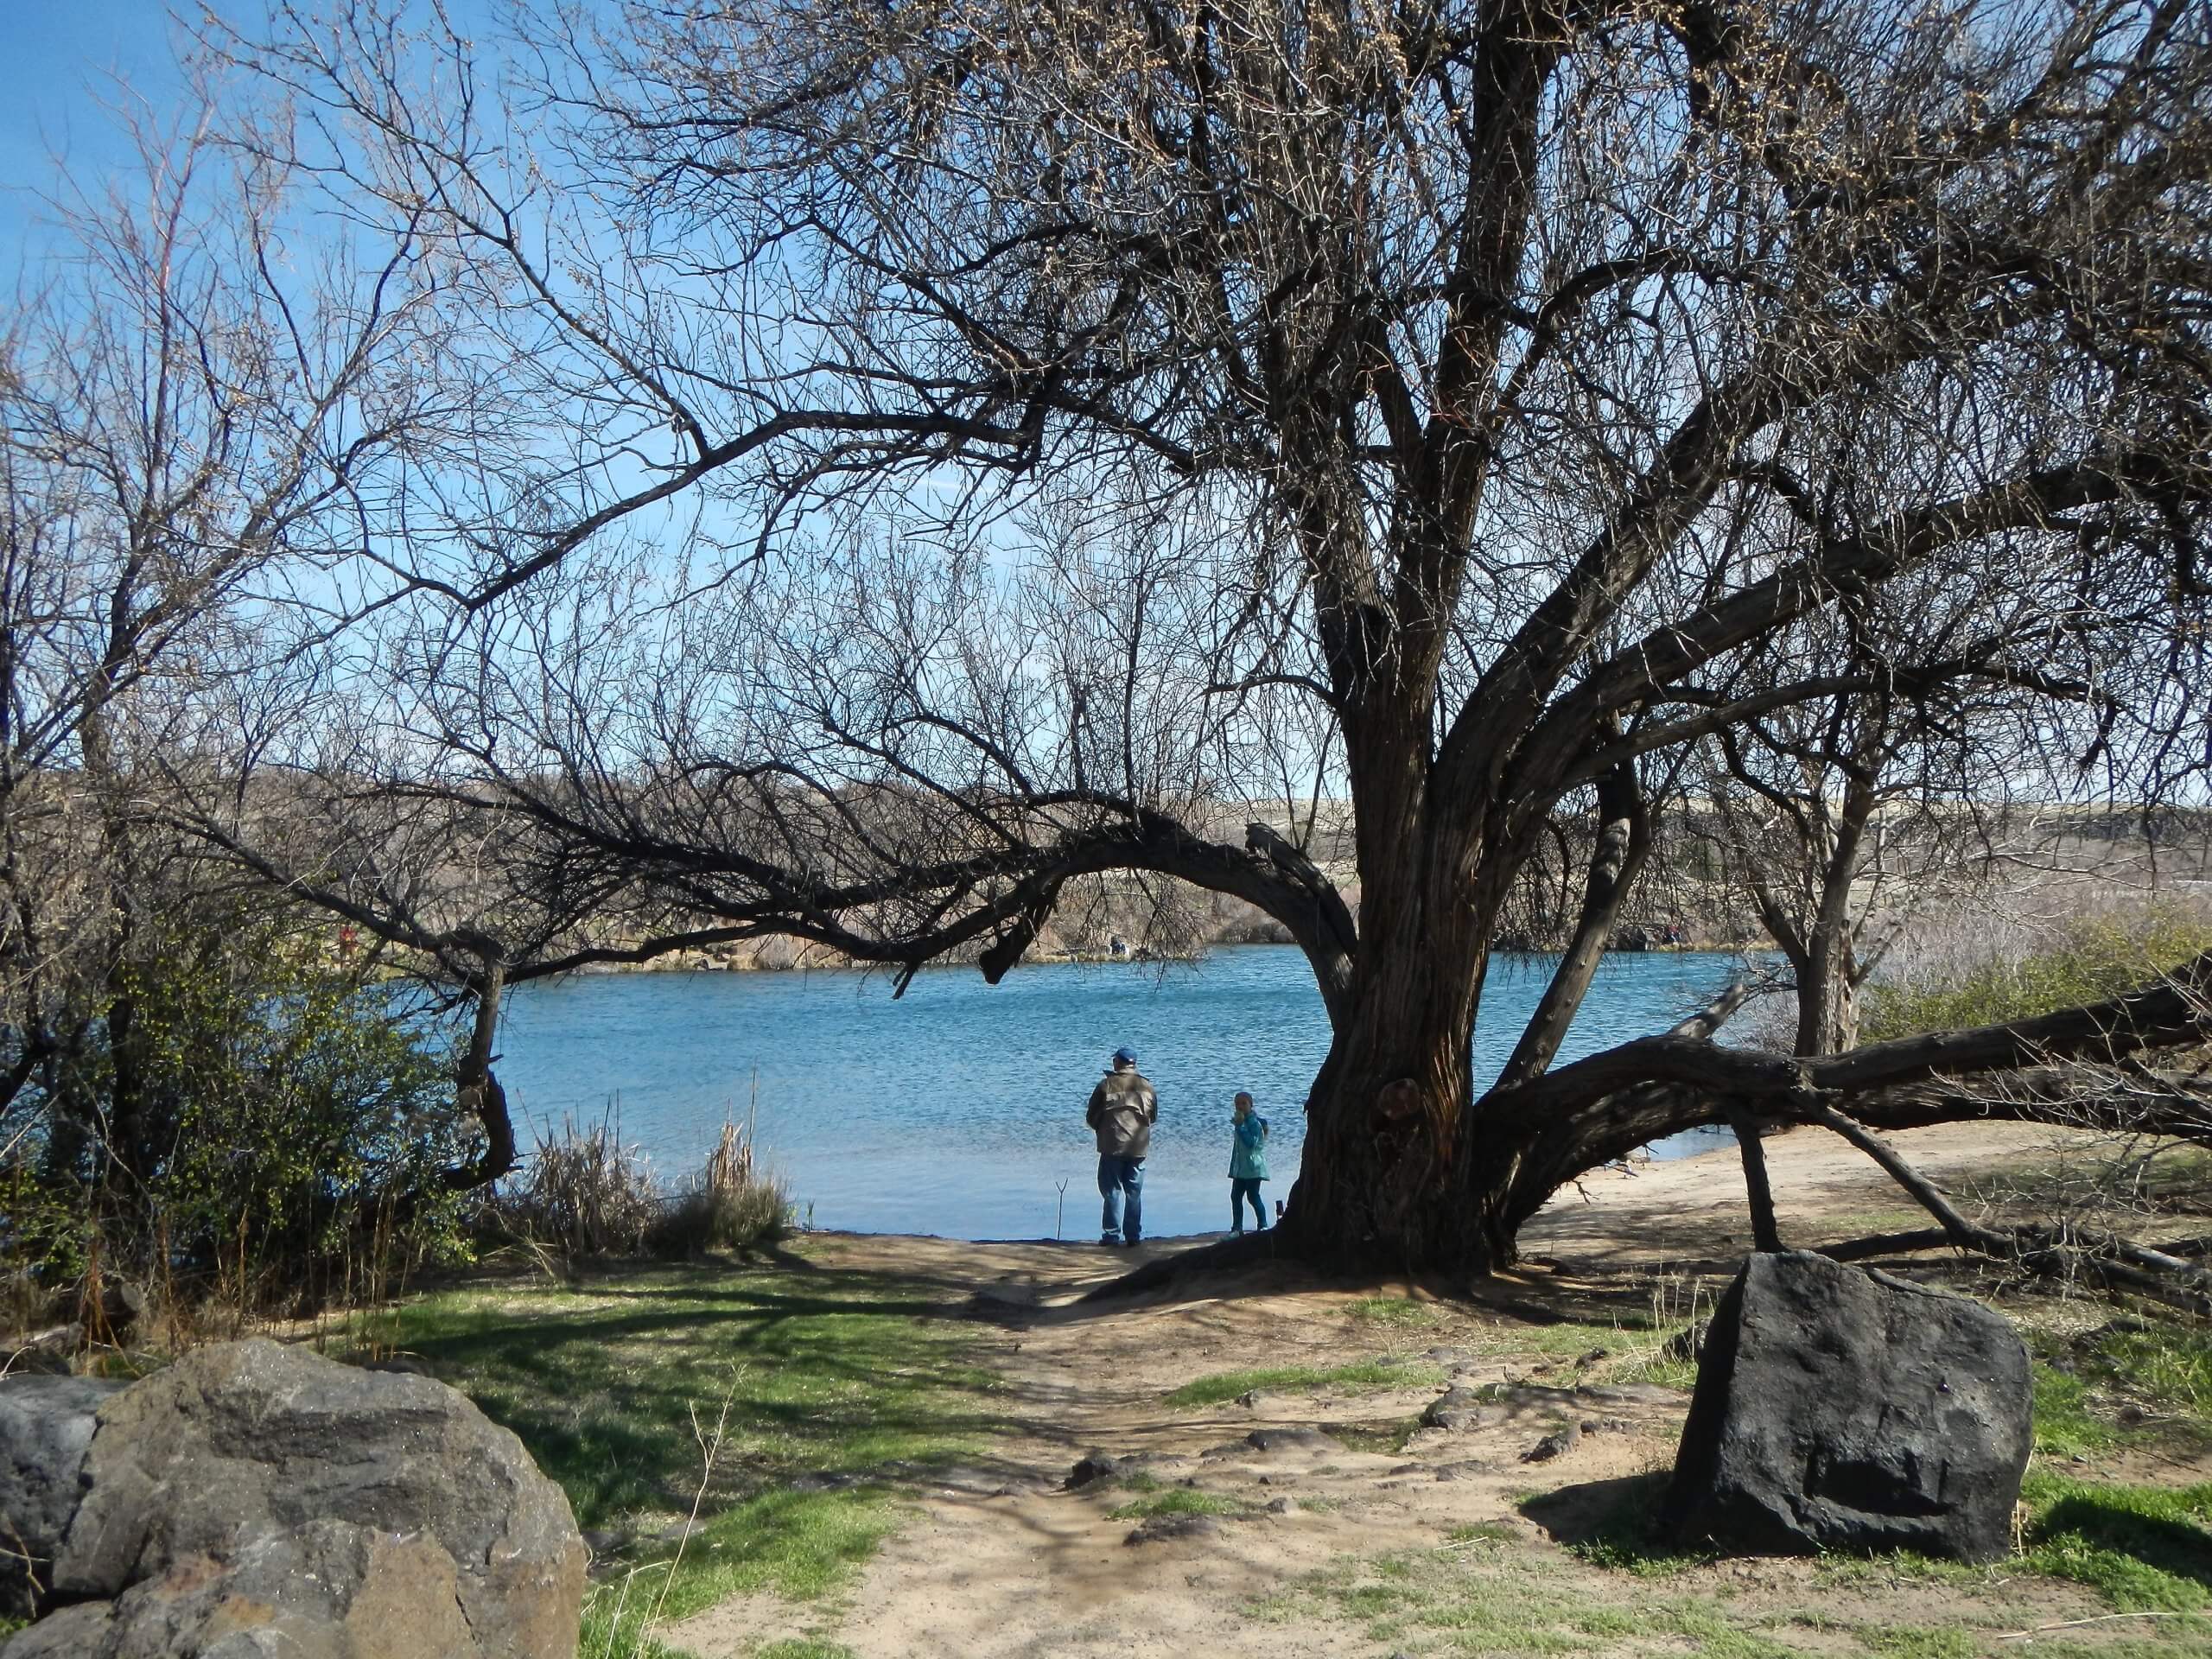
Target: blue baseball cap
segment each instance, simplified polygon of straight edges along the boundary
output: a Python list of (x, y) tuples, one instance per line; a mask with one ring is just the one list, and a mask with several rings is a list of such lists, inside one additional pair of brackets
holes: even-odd
[(1116, 1065), (1135, 1065), (1137, 1058), (1135, 1052), (1128, 1046), (1124, 1046), (1116, 1050), (1112, 1058)]

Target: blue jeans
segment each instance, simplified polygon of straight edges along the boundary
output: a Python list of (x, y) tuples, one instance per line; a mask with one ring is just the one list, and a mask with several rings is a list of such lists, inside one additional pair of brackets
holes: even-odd
[(1144, 1159), (1101, 1154), (1098, 1164), (1097, 1184), (1103, 1200), (1102, 1220), (1102, 1242), (1135, 1244), (1141, 1239), (1141, 1193)]
[(1260, 1178), (1232, 1178), (1232, 1231), (1240, 1232), (1243, 1230), (1242, 1202), (1249, 1199), (1256, 1229), (1264, 1230), (1268, 1224), (1260, 1192), (1261, 1181)]

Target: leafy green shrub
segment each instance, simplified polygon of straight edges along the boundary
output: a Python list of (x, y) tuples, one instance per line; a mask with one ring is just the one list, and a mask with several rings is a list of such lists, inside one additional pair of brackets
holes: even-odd
[(177, 1299), (218, 1288), (242, 1306), (315, 1297), (397, 1260), (464, 1255), (460, 1198), (444, 1177), (470, 1161), (481, 1131), (454, 1106), (449, 1047), (438, 1030), (407, 1015), (387, 987), (327, 957), (320, 937), (283, 913), (180, 906), (148, 923), (109, 979), (89, 995), (75, 1044), (34, 1069), (0, 1117), (0, 1275), (46, 1290), (118, 1272)]

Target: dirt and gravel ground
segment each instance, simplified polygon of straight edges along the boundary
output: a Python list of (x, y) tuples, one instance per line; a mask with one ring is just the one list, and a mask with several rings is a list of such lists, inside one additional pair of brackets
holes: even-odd
[[(1643, 1566), (1605, 1559), (1587, 1542), (1650, 1497), (1671, 1459), (1688, 1399), (1650, 1330), (1710, 1302), (1748, 1234), (1733, 1150), (1602, 1176), (1559, 1199), (1526, 1235), (1527, 1269), (1467, 1294), (1428, 1284), (1319, 1282), (1274, 1267), (1194, 1280), (1129, 1300), (1087, 1304), (1080, 1294), (1130, 1265), (1126, 1255), (1084, 1247), (858, 1236), (815, 1240), (810, 1259), (928, 1280), (975, 1329), (980, 1359), (1005, 1379), (1003, 1424), (968, 1465), (913, 1493), (906, 1523), (831, 1605), (740, 1598), (665, 1632), (673, 1643), (704, 1656), (740, 1656), (785, 1638), (840, 1645), (867, 1659), (1038, 1655), (1138, 1659), (1455, 1652), (1657, 1654), (1889, 1653), (1937, 1659), (2082, 1643), (2101, 1651), (2201, 1651), (2155, 1620), (2119, 1618), (2088, 1589), (2023, 1573), (1942, 1573), (1788, 1560)], [(1914, 1223), (1866, 1163), (1833, 1139), (1802, 1130), (1767, 1142), (1788, 1243), (1819, 1243)], [(1289, 1387), (1221, 1404), (1178, 1408), (1166, 1396), (1193, 1380), (1263, 1366), (1330, 1368), (1380, 1358), (1408, 1363), (1407, 1385), (1362, 1392)], [(1910, 1155), (1937, 1179), (2019, 1155), (2045, 1132), (1962, 1125), (1897, 1137)], [(1452, 1431), (1417, 1426), (1446, 1383), (1486, 1392), (1474, 1424)], [(1213, 1510), (1180, 1533), (1139, 1542), (1135, 1510)], [(1065, 1490), (1071, 1466), (1091, 1452), (1130, 1460), (1118, 1477)], [(2202, 1459), (2159, 1453), (2161, 1484), (2212, 1479)], [(1523, 1458), (1567, 1422), (1597, 1426), (1548, 1461)], [(2145, 1478), (2133, 1458), (2069, 1470), (2086, 1478)]]

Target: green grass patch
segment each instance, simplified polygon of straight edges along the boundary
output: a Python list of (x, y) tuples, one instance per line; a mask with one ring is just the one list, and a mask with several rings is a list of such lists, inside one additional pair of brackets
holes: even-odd
[(1690, 1325), (1690, 1319), (1630, 1312), (1615, 1322), (1573, 1321), (1554, 1325), (1492, 1324), (1478, 1329), (1465, 1338), (1472, 1351), (1490, 1356), (1535, 1354), (1571, 1368), (1567, 1376), (1547, 1373), (1544, 1380), (1563, 1383), (1624, 1384), (1646, 1382), (1687, 1389), (1694, 1383), (1696, 1368), (1694, 1359), (1669, 1357), (1665, 1351), (1669, 1341)]
[(1249, 1505), (1238, 1499), (1190, 1488), (1174, 1488), (1143, 1496), (1108, 1513), (1110, 1520), (1143, 1520), (1166, 1516), (1185, 1515), (1240, 1516), (1249, 1512)]
[(1802, 1659), (1801, 1650), (1743, 1626), (1742, 1615), (1715, 1601), (1705, 1599), (1686, 1599), (1679, 1601), (1657, 1603), (1653, 1608), (1652, 1626), (1689, 1642), (1693, 1651), (1709, 1659)]
[(1483, 1544), (1502, 1546), (1514, 1542), (1516, 1535), (1512, 1529), (1499, 1522), (1478, 1522), (1454, 1527), (1446, 1535), (1446, 1542), (1452, 1545)]
[(1605, 1382), (1615, 1384), (1649, 1383), (1688, 1392), (1694, 1389), (1698, 1369), (1696, 1360), (1688, 1357), (1671, 1357), (1656, 1350), (1644, 1358), (1615, 1369), (1605, 1376)]
[(807, 1637), (778, 1641), (755, 1650), (752, 1659), (854, 1659), (853, 1650), (842, 1644), (817, 1638)]
[(2027, 1332), (2037, 1357), (2034, 1366), (2034, 1414), (2037, 1450), (2050, 1456), (2092, 1455), (2135, 1442), (2179, 1442), (2193, 1448), (2212, 1443), (2212, 1331), (2173, 1319), (2120, 1319), (2095, 1332), (2069, 1338), (2045, 1332)]
[(2180, 1415), (2199, 1430), (2212, 1433), (2212, 1328), (2161, 1321), (2148, 1323), (2141, 1329), (2109, 1328), (2090, 1349), (2091, 1361), (2165, 1411)]
[(1826, 1555), (1820, 1560), (1820, 1577), (1824, 1582), (1871, 1586), (1909, 1582), (1939, 1584), (1966, 1589), (1988, 1588), (1993, 1580), (2017, 1572), (2018, 1563), (2008, 1561), (1993, 1568), (1923, 1556), (1908, 1550), (1879, 1554)]
[[(1447, 1548), (1338, 1561), (1246, 1608), (1253, 1619), (1284, 1624), (1338, 1620), (1358, 1625), (1370, 1641), (1421, 1651), (1452, 1650), (1486, 1654), (1571, 1655), (1586, 1653), (1602, 1642), (1655, 1640), (1713, 1659), (1796, 1659), (1796, 1650), (1741, 1626), (1740, 1614), (1712, 1599), (1645, 1594), (1616, 1605), (1604, 1605), (1562, 1580), (1556, 1566), (1494, 1548)], [(1449, 1544), (1506, 1544), (1513, 1541), (1510, 1530), (1493, 1524), (1455, 1529)]]
[[(2032, 1513), (2026, 1532), (2025, 1565), (2036, 1572), (2084, 1584), (2098, 1592), (2118, 1611), (2197, 1612), (2212, 1610), (2212, 1484), (2171, 1489), (2090, 1483), (2036, 1472), (2024, 1484), (2023, 1496)], [(2199, 1634), (2212, 1634), (2212, 1621), (2190, 1620)]]
[[(582, 1527), (635, 1528), (647, 1538), (698, 1503), (702, 1527), (685, 1542), (672, 1575), (673, 1543), (633, 1546), (639, 1570), (594, 1587), (587, 1606), (583, 1651), (632, 1653), (648, 1612), (676, 1620), (739, 1592), (767, 1591), (798, 1600), (838, 1589), (896, 1523), (887, 1485), (865, 1478), (893, 1464), (924, 1467), (951, 1461), (994, 1425), (993, 1378), (970, 1363), (957, 1328), (939, 1323), (924, 1287), (878, 1274), (798, 1267), (746, 1270), (700, 1264), (621, 1271), (581, 1286), (531, 1283), (467, 1287), (424, 1297), (377, 1316), (376, 1338), (421, 1360), (519, 1436), (541, 1468), (565, 1489)], [(815, 1471), (864, 1478), (842, 1491), (791, 1491), (792, 1477)], [(702, 1434), (711, 1438), (720, 1418), (723, 1439), (702, 1495)]]
[(1189, 1408), (1224, 1403), (1248, 1392), (1367, 1393), (1434, 1385), (1443, 1380), (1440, 1369), (1432, 1364), (1375, 1358), (1333, 1367), (1290, 1366), (1229, 1371), (1196, 1379), (1169, 1392), (1164, 1398), (1171, 1407)]
[(775, 1493), (751, 1500), (717, 1516), (686, 1543), (681, 1560), (644, 1565), (626, 1580), (594, 1586), (585, 1605), (579, 1653), (657, 1654), (657, 1644), (640, 1646), (649, 1618), (656, 1629), (711, 1607), (735, 1594), (771, 1591), (793, 1600), (814, 1599), (842, 1587), (897, 1524), (892, 1503), (880, 1496)]
[(1349, 1450), (1399, 1456), (1404, 1452), (1423, 1425), (1418, 1414), (1397, 1420), (1360, 1423), (1331, 1423), (1325, 1430)]
[(1866, 1651), (1891, 1659), (1980, 1659), (1985, 1645), (1974, 1634), (1960, 1626), (1936, 1626), (1932, 1627), (1860, 1625), (1852, 1633)]
[(2122, 1438), (2117, 1425), (2098, 1408), (2089, 1383), (2076, 1373), (2061, 1371), (2039, 1360), (2032, 1363), (2032, 1415), (2036, 1449), (2044, 1455), (2065, 1458), (2110, 1449)]
[(1829, 1557), (1823, 1562), (1822, 1574), (1833, 1581), (1923, 1580), (1975, 1589), (2027, 1572), (2080, 1584), (2096, 1592), (2113, 1610), (2182, 1615), (2160, 1624), (2160, 1637), (2212, 1637), (2212, 1484), (2171, 1489), (2086, 1482), (2031, 1471), (2022, 1491), (2029, 1512), (2022, 1556), (1986, 1567), (1933, 1560), (1905, 1553), (1864, 1558)]
[(1404, 1297), (1378, 1296), (1357, 1300), (1347, 1305), (1347, 1310), (1353, 1319), (1366, 1323), (1395, 1327), (1414, 1329), (1431, 1327), (1439, 1323), (1440, 1316), (1434, 1307)]

